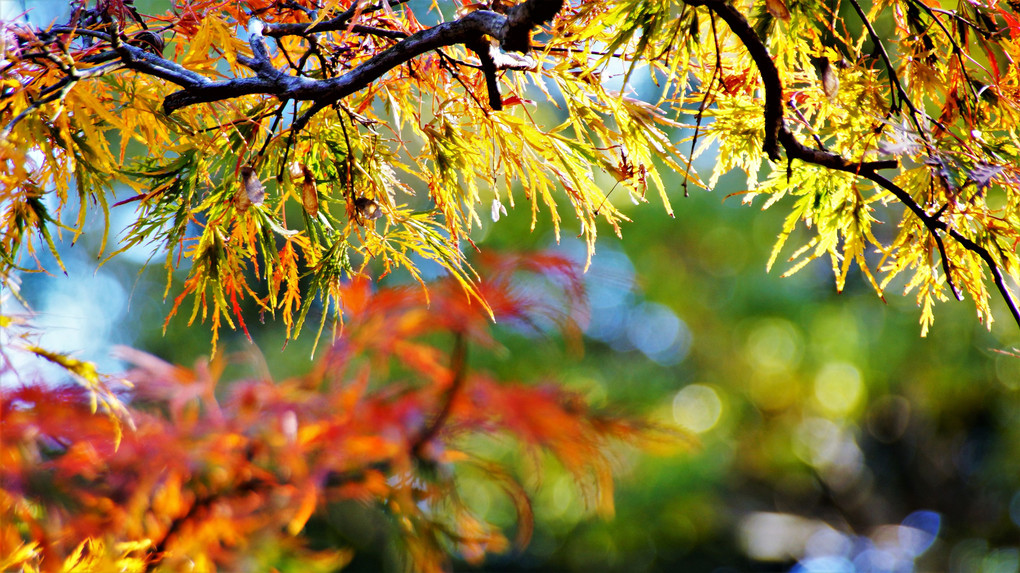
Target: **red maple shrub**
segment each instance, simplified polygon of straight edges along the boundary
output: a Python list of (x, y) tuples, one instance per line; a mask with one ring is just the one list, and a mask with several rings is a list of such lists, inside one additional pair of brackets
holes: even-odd
[[(579, 271), (564, 258), (541, 255), (487, 257), (481, 290), (488, 307), (467, 297), (455, 281), (440, 281), (426, 291), (416, 286), (375, 289), (367, 280), (357, 279), (343, 285), (345, 325), (341, 335), (306, 374), (274, 382), (265, 374), (227, 383), (221, 379), (228, 360), (222, 353), (186, 369), (140, 351), (121, 347), (117, 352), (135, 367), (126, 374), (125, 415), (96, 415), (86, 388), (32, 383), (3, 393), (0, 489), (0, 548), (4, 567), (50, 570), (209, 570), (255, 564), (262, 569), (297, 560), (306, 568), (336, 569), (353, 556), (350, 547), (310, 548), (308, 521), (339, 501), (353, 500), (382, 510), (417, 569), (438, 571), (453, 557), (475, 562), (510, 545), (502, 530), (472, 512), (456, 493), (460, 469), (473, 466), (505, 492), (517, 510), (516, 542), (527, 543), (532, 516), (528, 493), (508, 466), (469, 446), (470, 437), (482, 435), (514, 440), (526, 452), (548, 452), (568, 469), (600, 510), (612, 511), (612, 481), (606, 441), (648, 435), (649, 428), (640, 422), (603, 415), (589, 408), (582, 397), (552, 383), (503, 380), (469, 365), (468, 350), (494, 346), (492, 315), (500, 322), (539, 331), (552, 325), (574, 337), (587, 316)], [(519, 288), (525, 274), (530, 288)]]

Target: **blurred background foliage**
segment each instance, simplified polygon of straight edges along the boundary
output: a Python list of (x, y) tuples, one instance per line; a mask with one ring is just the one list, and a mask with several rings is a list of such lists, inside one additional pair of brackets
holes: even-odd
[[(615, 517), (598, 516), (585, 503), (566, 472), (548, 469), (528, 485), (536, 490), (536, 531), (526, 551), (491, 558), (478, 570), (757, 571), (1018, 571), (1020, 562), (1016, 541), (1020, 522), (1020, 359), (1005, 353), (1018, 343), (1014, 324), (1002, 321), (985, 330), (965, 303), (941, 304), (936, 325), (925, 339), (918, 336), (917, 308), (891, 288), (884, 302), (856, 275), (842, 294), (834, 291), (829, 266), (819, 261), (790, 279), (764, 273), (764, 265), (781, 221), (781, 210), (761, 211), (724, 195), (740, 189), (743, 177), (726, 177), (717, 189), (677, 199), (675, 221), (649, 205), (631, 207), (623, 241), (603, 238), (587, 276), (592, 316), (581, 350), (562, 340), (500, 326), (500, 351), (472, 356), (477, 365), (507, 378), (533, 377), (536, 371), (584, 393), (594, 405), (641, 414), (695, 431), (701, 443), (688, 454), (657, 456), (619, 450)], [(128, 344), (186, 366), (209, 350), (208, 334), (175, 319), (161, 332), (169, 303), (162, 301), (164, 273), (159, 267), (141, 269), (142, 255), (115, 260), (96, 270), (87, 241), (66, 250), (71, 278), (23, 275), (23, 290), (38, 313), (35, 323), (47, 348), (75, 351), (112, 371), (119, 366), (105, 355), (112, 343)], [(352, 505), (336, 508), (329, 523), (310, 523), (307, 532), (324, 543), (342, 542), (361, 549), (351, 568), (368, 571), (395, 563), (384, 519), (374, 510)], [(529, 233), (529, 213), (513, 210), (479, 238), (483, 248), (520, 251), (551, 248), (583, 260), (584, 244), (567, 234), (557, 247), (548, 228)], [(268, 319), (248, 327), (275, 378), (310, 370), (311, 335), (284, 345), (283, 325)], [(491, 484), (464, 476), (463, 498), (495, 523), (512, 524), (513, 510)], [(236, 332), (224, 342), (226, 351), (246, 356), (230, 363), (239, 376), (256, 367), (258, 352)], [(382, 284), (409, 280), (394, 274)]]
[[(915, 301), (891, 285), (883, 302), (854, 271), (842, 293), (836, 293), (829, 265), (821, 260), (788, 279), (764, 268), (783, 218), (782, 204), (765, 212), (726, 195), (743, 190), (744, 176), (730, 173), (712, 192), (696, 191), (682, 199), (682, 173), (672, 180), (675, 220), (655, 204), (621, 207), (635, 221), (624, 228), (624, 241), (604, 234), (587, 277), (593, 314), (581, 349), (558, 339), (502, 328), (500, 352), (472, 356), (477, 365), (510, 379), (538, 371), (586, 394), (595, 405), (638, 413), (692, 430), (701, 442), (687, 454), (659, 456), (619, 450), (615, 516), (598, 516), (583, 501), (566, 472), (550, 469), (534, 479), (536, 530), (527, 549), (489, 558), (480, 568), (458, 563), (457, 569), (495, 571), (946, 571), (1004, 573), (1020, 571), (1020, 359), (1008, 353), (1020, 343), (1016, 325), (1005, 319), (985, 329), (968, 303), (940, 303), (936, 323), (926, 338), (919, 338)], [(22, 291), (37, 312), (34, 322), (44, 347), (76, 352), (110, 372), (122, 366), (106, 355), (113, 344), (128, 344), (176, 363), (189, 364), (209, 349), (208, 333), (177, 318), (161, 329), (170, 304), (163, 300), (165, 273), (159, 266), (142, 268), (150, 253), (132, 251), (96, 270), (96, 244), (88, 237), (73, 247), (63, 245), (70, 277), (23, 274)], [(349, 503), (332, 509), (329, 518), (309, 523), (307, 533), (323, 544), (342, 542), (360, 549), (349, 570), (373, 571), (398, 564), (382, 515), (369, 508)], [(583, 261), (584, 247), (568, 227), (558, 246), (546, 226), (529, 233), (530, 213), (518, 208), (475, 237), (482, 248), (512, 251), (552, 248)], [(312, 335), (285, 344), (283, 325), (268, 318), (248, 325), (273, 377), (291, 376), (309, 370)], [(494, 522), (510, 525), (514, 511), (492, 486), (465, 475), (461, 493), (468, 504)], [(239, 372), (253, 368), (259, 353), (238, 333), (225, 333), (224, 350), (248, 355), (229, 366)], [(114, 208), (115, 228), (122, 228), (133, 215), (132, 206)], [(409, 280), (395, 273), (382, 284)], [(626, 191), (618, 190), (614, 200), (627, 203)]]

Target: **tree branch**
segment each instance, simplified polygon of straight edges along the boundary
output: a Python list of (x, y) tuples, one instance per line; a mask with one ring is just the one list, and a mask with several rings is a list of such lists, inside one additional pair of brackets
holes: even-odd
[(476, 53), (481, 65), (481, 69), (485, 78), (488, 98), (490, 107), (494, 110), (498, 111), (502, 109), (502, 97), (499, 89), (496, 64), (490, 51), (491, 45), (484, 41), (468, 44), (467, 47)]
[(185, 88), (192, 88), (212, 82), (203, 76), (184, 67), (174, 62), (150, 53), (141, 48), (124, 43), (115, 47), (125, 66), (133, 70), (160, 78)]
[[(185, 70), (176, 64), (161, 65), (162, 59), (136, 49), (125, 52), (131, 59), (129, 66), (164, 78), (185, 88), (166, 97), (163, 108), (167, 114), (187, 106), (258, 93), (274, 95), (280, 98), (315, 102), (315, 107), (320, 109), (364, 88), (390, 70), (424, 53), (456, 44), (476, 45), (484, 41), (485, 36), (495, 38), (508, 50), (521, 51), (521, 34), (548, 20), (562, 8), (562, 0), (528, 0), (508, 10), (507, 16), (486, 10), (474, 11), (456, 20), (446, 22), (404, 38), (356, 68), (336, 78), (317, 80), (289, 75), (272, 67), (269, 63), (262, 36), (280, 36), (299, 32), (292, 24), (266, 25), (249, 40), (256, 58), (239, 57), (238, 61), (256, 71), (256, 77), (214, 81)], [(330, 27), (300, 25), (302, 34), (343, 28), (353, 15), (345, 16), (349, 11), (329, 21)], [(497, 67), (519, 69), (526, 66), (518, 60), (512, 58), (496, 63)]]
[(876, 50), (879, 54), (886, 66), (890, 84), (890, 114), (898, 113), (900, 104), (897, 99), (898, 94), (913, 110), (913, 106), (902, 87), (900, 83), (895, 69), (880, 37), (877, 33), (868, 19), (866, 14), (856, 0), (851, 0), (851, 2), (866, 29), (867, 29)]
[(170, 543), (188, 522), (198, 517), (200, 513), (210, 510), (214, 504), (220, 501), (234, 499), (250, 493), (263, 491), (273, 485), (259, 477), (254, 477), (240, 483), (228, 492), (209, 493), (198, 497), (193, 501), (187, 512), (173, 519), (161, 538), (147, 551), (146, 567), (145, 572), (155, 571), (164, 560)]
[(464, 383), (467, 367), (466, 363), (467, 347), (464, 333), (456, 331), (451, 358), (451, 366), (452, 378), (450, 384), (445, 393), (444, 401), (441, 408), (432, 421), (422, 429), (421, 433), (416, 437), (411, 447), (411, 453), (416, 458), (420, 458), (423, 449), (430, 441), (436, 437), (449, 417), (455, 399)]
[(529, 0), (509, 8), (506, 13), (506, 21), (499, 39), (505, 50), (525, 53), (531, 50), (531, 31), (535, 27), (549, 21), (562, 9), (563, 0)]
[(947, 283), (957, 300), (962, 301), (964, 300), (963, 294), (959, 290), (955, 284), (952, 274), (952, 271), (950, 261), (947, 255), (942, 237), (936, 232), (931, 232), (939, 252), (944, 273), (945, 273)]
[(861, 174), (889, 191), (911, 210), (934, 235), (939, 230), (943, 231), (966, 249), (978, 255), (988, 267), (993, 277), (993, 281), (1007, 306), (1015, 322), (1020, 326), (1020, 309), (1011, 292), (1006, 285), (999, 264), (987, 249), (959, 232), (937, 217), (929, 215), (913, 199), (908, 192), (891, 181), (875, 173)]

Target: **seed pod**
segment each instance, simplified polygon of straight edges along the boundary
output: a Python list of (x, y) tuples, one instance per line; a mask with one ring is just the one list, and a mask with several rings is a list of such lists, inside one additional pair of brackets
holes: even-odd
[(301, 164), (301, 169), (303, 174), (302, 189), (302, 204), (307, 214), (312, 218), (316, 217), (318, 210), (318, 195), (314, 177), (307, 166)]
[(382, 213), (379, 204), (373, 200), (366, 197), (360, 197), (355, 200), (355, 207), (358, 219), (358, 223), (363, 225), (365, 221), (375, 220), (381, 217)]
[(819, 66), (821, 74), (822, 84), (823, 91), (830, 101), (835, 101), (838, 93), (840, 82), (833, 65), (832, 66), (827, 58), (823, 58)]
[(265, 190), (263, 185), (253, 169), (248, 166), (241, 167), (241, 184), (239, 189), (235, 196), (235, 207), (239, 212), (244, 213), (251, 205), (261, 205), (265, 197)]
[(784, 0), (766, 0), (766, 9), (772, 16), (785, 22), (789, 22), (790, 18), (790, 13)]

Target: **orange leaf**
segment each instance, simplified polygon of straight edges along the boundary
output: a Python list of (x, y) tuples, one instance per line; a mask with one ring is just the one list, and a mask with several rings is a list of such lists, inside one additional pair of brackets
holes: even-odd
[(289, 534), (293, 536), (298, 534), (304, 527), (316, 508), (317, 497), (317, 490), (309, 485), (305, 491), (298, 509), (296, 513), (287, 525), (287, 530)]

